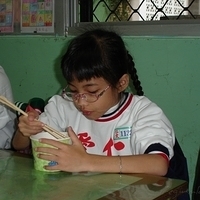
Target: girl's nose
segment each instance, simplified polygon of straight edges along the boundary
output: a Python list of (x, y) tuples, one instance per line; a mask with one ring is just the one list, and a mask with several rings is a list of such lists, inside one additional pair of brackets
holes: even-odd
[(75, 102), (81, 109), (85, 106), (89, 104), (88, 103), (87, 100), (86, 102), (84, 98), (80, 97), (81, 98), (77, 98)]
[(81, 99), (86, 101), (87, 99), (86, 95), (84, 94), (79, 93), (75, 95), (75, 101), (79, 101)]

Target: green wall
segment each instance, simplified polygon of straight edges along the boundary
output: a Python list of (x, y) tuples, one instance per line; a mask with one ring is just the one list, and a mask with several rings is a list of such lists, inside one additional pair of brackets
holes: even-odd
[[(188, 160), (190, 179), (190, 193), (192, 193), (192, 188), (195, 172), (196, 161), (200, 145), (200, 86), (199, 82), (200, 72), (200, 38), (166, 37), (134, 37), (128, 36), (123, 38), (134, 58), (140, 79), (146, 96), (159, 105), (163, 109), (173, 125), (178, 139)], [(14, 96), (16, 101), (23, 101), (27, 102), (31, 97), (41, 97), (46, 99), (58, 92), (65, 86), (65, 82), (61, 75), (60, 66), (60, 60), (61, 56), (65, 50), (69, 38), (48, 36), (0, 36), (0, 63), (5, 69), (10, 79), (12, 85)]]

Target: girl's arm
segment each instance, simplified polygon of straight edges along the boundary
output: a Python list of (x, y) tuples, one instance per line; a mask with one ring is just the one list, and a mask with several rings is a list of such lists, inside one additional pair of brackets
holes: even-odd
[[(107, 156), (88, 154), (83, 146), (81, 142), (71, 128), (68, 128), (68, 133), (72, 141), (72, 145), (68, 145), (61, 143), (57, 141), (46, 139), (42, 139), (41, 142), (51, 145), (55, 146), (56, 148), (41, 147), (36, 150), (43, 153), (39, 155), (41, 159), (57, 161), (58, 165), (54, 166), (49, 166), (45, 168), (47, 169), (54, 170), (58, 170), (72, 172), (80, 172), (84, 171), (91, 172), (98, 172), (121, 173), (144, 173), (164, 176), (166, 174), (168, 169), (168, 160), (162, 156), (157, 154), (144, 154), (140, 155), (120, 156), (122, 157), (116, 156)], [(45, 155), (44, 153), (48, 153)]]
[(28, 117), (26, 116), (20, 116), (19, 119), (18, 127), (17, 131), (16, 131), (12, 141), (13, 148), (17, 150), (21, 150), (26, 148), (29, 147), (30, 143), (30, 139), (29, 137), (34, 134), (36, 134), (42, 131), (42, 122), (34, 120), (38, 117), (38, 113), (33, 111), (28, 113)]
[(16, 130), (18, 131), (16, 131), (12, 141), (12, 145), (15, 150), (21, 150), (25, 149), (30, 146), (30, 138), (28, 136), (24, 136), (22, 132), (18, 129)]
[(152, 174), (162, 176), (166, 175), (168, 168), (168, 161), (164, 158), (161, 156), (157, 154), (143, 154), (139, 155), (135, 155), (125, 156), (118, 157), (120, 156), (113, 156), (111, 157), (105, 156), (89, 155), (88, 158), (87, 165), (88, 171), (94, 172), (98, 172), (123, 173), (141, 173)]

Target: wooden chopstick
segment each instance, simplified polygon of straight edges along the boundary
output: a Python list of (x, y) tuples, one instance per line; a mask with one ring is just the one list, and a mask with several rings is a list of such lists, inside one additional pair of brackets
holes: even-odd
[(46, 130), (48, 129), (48, 130), (53, 132), (59, 135), (61, 139), (62, 138), (65, 138), (67, 136), (65, 135), (60, 132), (59, 132), (53, 128), (49, 126), (46, 124), (44, 124), (46, 125), (42, 128)]
[(17, 111), (26, 116), (28, 116), (28, 114), (19, 108), (8, 100), (3, 96), (0, 96), (0, 102), (4, 104), (5, 105), (6, 105), (11, 108), (15, 110), (16, 111)]
[(57, 139), (61, 139), (67, 137), (65, 135), (59, 132), (54, 129), (56, 131), (53, 131), (49, 129), (50, 127), (45, 124), (42, 128), (53, 136)]
[[(0, 102), (4, 104), (5, 105), (6, 105), (14, 110), (19, 112), (25, 116), (28, 116), (28, 114), (12, 103), (7, 99), (4, 96), (0, 96)], [(43, 129), (49, 133), (57, 139), (61, 139), (66, 137), (65, 135), (54, 129), (46, 124), (43, 127)]]

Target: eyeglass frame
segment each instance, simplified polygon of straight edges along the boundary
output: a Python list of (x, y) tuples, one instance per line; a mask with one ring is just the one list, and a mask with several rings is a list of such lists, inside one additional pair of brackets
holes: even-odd
[[(97, 101), (110, 87), (109, 84), (103, 91), (102, 90), (99, 94), (84, 93), (80, 93), (66, 92), (66, 90), (69, 86), (67, 85), (62, 91), (62, 97), (66, 100), (73, 102), (77, 102), (80, 98), (84, 100), (89, 103), (93, 103)], [(96, 100), (91, 102), (92, 101), (87, 101), (87, 95), (88, 94), (91, 96), (95, 96), (96, 98)], [(73, 97), (70, 97), (73, 99), (69, 99), (71, 98), (66, 95), (69, 94)], [(86, 96), (84, 96), (85, 94)]]

